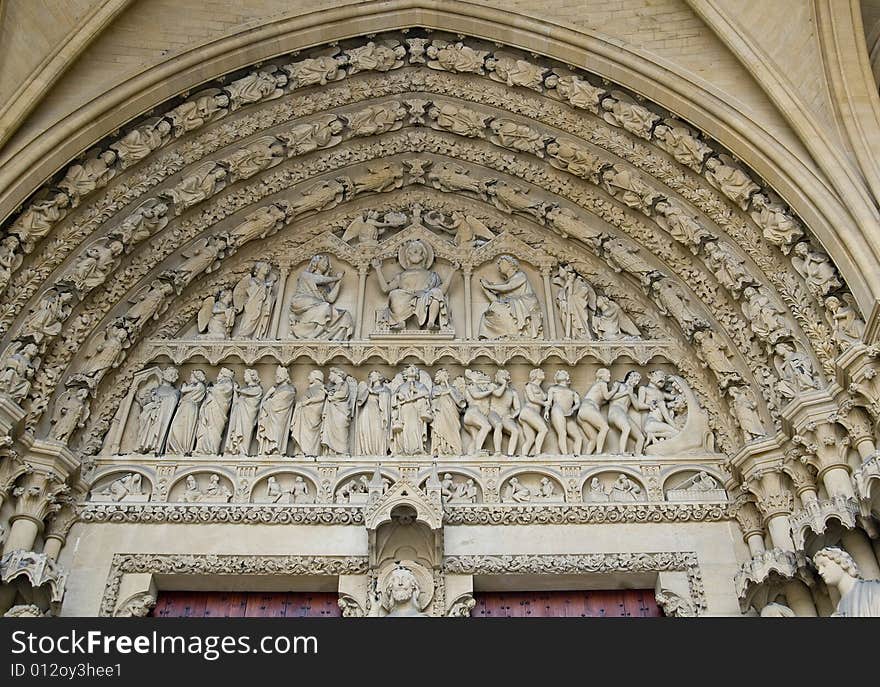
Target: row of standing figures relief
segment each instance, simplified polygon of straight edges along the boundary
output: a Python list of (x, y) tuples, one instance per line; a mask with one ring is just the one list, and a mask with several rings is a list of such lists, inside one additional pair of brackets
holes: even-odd
[[(508, 370), (498, 369), (494, 376), (473, 368), (452, 380), (447, 369), (437, 369), (432, 380), (428, 373), (410, 364), (391, 380), (375, 369), (360, 383), (341, 369), (313, 370), (308, 374), (308, 387), (299, 395), (285, 366), (277, 366), (273, 385), (265, 392), (255, 369), (245, 369), (243, 383), (236, 382), (232, 370), (221, 368), (214, 383), (209, 385), (203, 370), (194, 370), (187, 382), (177, 389), (178, 369), (164, 368), (159, 383), (136, 394), (139, 410), (135, 452), (162, 455), (250, 455), (255, 443), (258, 455), (361, 456), (410, 455), (479, 455), (490, 442), (492, 454), (533, 456), (545, 453), (545, 441), (552, 430), (558, 455), (614, 454), (639, 455), (648, 447), (681, 433), (681, 416), (686, 405), (680, 379), (657, 369), (650, 372), (644, 386), (639, 371), (629, 371), (621, 381), (612, 381), (609, 369), (601, 368), (584, 394), (573, 389), (568, 371), (556, 370), (550, 388), (544, 388), (545, 371), (533, 368), (521, 393), (513, 386)], [(611, 429), (618, 433), (616, 446), (607, 446)]]
[[(402, 244), (397, 254), (401, 271), (392, 276), (385, 274), (381, 259), (372, 261), (385, 302), (376, 312), (376, 328), (392, 332), (449, 330), (451, 305), (447, 294), (458, 265), (444, 278), (431, 268), (434, 261), (433, 248), (420, 238)], [(274, 303), (277, 278), (268, 262), (260, 262), (231, 289), (224, 289), (204, 300), (198, 314), (198, 337), (207, 340), (223, 340), (231, 338), (268, 338)], [(289, 307), (289, 336), (298, 339), (346, 341), (355, 333), (355, 319), (351, 312), (336, 305), (345, 271), (334, 271), (329, 255), (316, 253), (298, 276)], [(478, 283), (489, 302), (480, 319), (476, 338), (488, 340), (532, 339), (544, 336), (543, 312), (540, 299), (517, 258), (504, 254), (495, 263), (500, 279), (494, 282), (482, 277)], [(640, 337), (640, 331), (623, 309), (610, 298), (598, 294), (588, 282), (567, 265), (560, 265), (552, 281), (558, 288), (555, 296), (563, 335), (567, 339), (614, 340)]]

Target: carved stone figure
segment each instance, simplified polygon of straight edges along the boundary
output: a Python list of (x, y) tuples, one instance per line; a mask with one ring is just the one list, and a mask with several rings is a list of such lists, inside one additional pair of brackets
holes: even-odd
[(307, 456), (318, 456), (321, 451), (321, 433), (323, 412), (327, 391), (324, 385), (324, 376), (320, 370), (312, 370), (308, 376), (308, 386), (302, 398), (297, 401), (292, 416), (290, 428), (290, 433), (295, 452), (298, 447), (299, 452)]
[(50, 198), (34, 201), (22, 212), (9, 229), (9, 234), (17, 237), (22, 245), (25, 253), (31, 252), (35, 244), (49, 233), (56, 222), (66, 215), (67, 210), (71, 203), (70, 197), (64, 193), (56, 193)]
[(397, 222), (380, 220), (380, 215), (377, 211), (369, 210), (357, 217), (346, 227), (341, 238), (343, 242), (350, 243), (357, 245), (374, 245), (378, 244), (379, 238), (389, 227), (398, 226)]
[(166, 190), (160, 192), (160, 197), (167, 198), (173, 202), (176, 216), (183, 214), (186, 210), (211, 197), (222, 189), (226, 185), (227, 171), (215, 162), (207, 162), (195, 168), (176, 185)]
[(466, 370), (464, 374), (465, 380), (465, 396), (467, 404), (463, 419), (463, 426), (470, 439), (470, 444), (466, 451), (470, 455), (475, 455), (480, 452), (492, 428), (489, 418), (491, 395), (495, 389), (495, 385), (485, 373), (479, 370)]
[(256, 434), (259, 455), (282, 455), (286, 453), (288, 438), (293, 412), (296, 395), (296, 388), (291, 382), (289, 372), (286, 367), (279, 365), (276, 369), (274, 383), (266, 392), (262, 399), (258, 414)]
[(808, 290), (819, 298), (827, 295), (831, 292), (841, 288), (842, 284), (837, 277), (836, 271), (826, 254), (811, 250), (808, 242), (801, 242), (794, 247), (791, 261), (794, 268), (804, 279)]
[(527, 503), (531, 501), (532, 497), (532, 492), (527, 486), (521, 483), (517, 477), (511, 477), (502, 496), (502, 501), (516, 503)]
[(183, 261), (176, 267), (171, 270), (176, 285), (180, 290), (202, 273), (210, 273), (218, 268), (226, 252), (227, 242), (225, 236), (214, 236), (198, 240), (182, 252)]
[(371, 71), (386, 72), (401, 67), (404, 63), (406, 52), (405, 47), (399, 44), (380, 44), (370, 41), (363, 46), (345, 50), (349, 60), (348, 72), (350, 76), (363, 71)]
[(640, 486), (624, 474), (620, 474), (617, 479), (612, 485), (609, 496), (609, 500), (613, 502), (631, 502), (643, 500), (642, 499)]
[(618, 304), (606, 297), (598, 296), (596, 300), (596, 311), (592, 319), (593, 325), (598, 339), (603, 341), (616, 340), (626, 338), (641, 338), (641, 333), (631, 319)]
[(684, 288), (671, 278), (664, 277), (652, 285), (662, 311), (677, 321), (685, 334), (690, 336), (699, 329), (709, 328), (709, 324), (695, 312), (690, 296), (685, 292)]
[(338, 297), (344, 272), (332, 273), (330, 259), (325, 253), (313, 256), (308, 265), (298, 277), (294, 294), (290, 303), (290, 332), (293, 337), (303, 339), (320, 339), (341, 341), (350, 339), (354, 328), (354, 322), (349, 311), (337, 308), (334, 304)]
[[(554, 377), (555, 384), (549, 388), (545, 408), (544, 419), (550, 423), (556, 435), (558, 450), (561, 455), (576, 455), (580, 453), (583, 439), (577, 424), (577, 415), (580, 405), (580, 398), (578, 393), (571, 388), (570, 374), (564, 370), (558, 370)], [(571, 450), (569, 450), (569, 441), (571, 441)]]
[(275, 296), (274, 289), (276, 278), (270, 265), (265, 262), (256, 262), (250, 275), (243, 277), (236, 285), (233, 292), (234, 303), (237, 311), (241, 314), (233, 335), (239, 338), (263, 339), (268, 336)]
[(283, 94), (283, 87), (289, 82), (286, 75), (279, 73), (271, 73), (267, 71), (254, 71), (245, 76), (230, 83), (223, 89), (228, 93), (232, 111), (247, 105), (279, 97)]
[(553, 207), (548, 211), (546, 216), (551, 225), (565, 237), (572, 237), (595, 249), (600, 245), (604, 233), (600, 230), (595, 229), (585, 222), (581, 221), (576, 213), (564, 207)]
[(503, 181), (494, 181), (486, 185), (485, 190), (490, 201), (500, 210), (509, 214), (519, 213), (529, 216), (543, 225), (548, 208), (547, 204), (542, 200), (532, 197), (529, 190), (513, 186)]
[(353, 136), (375, 136), (402, 128), (407, 116), (407, 110), (398, 100), (380, 104), (372, 105), (347, 115), (349, 130)]
[(40, 361), (39, 356), (39, 347), (33, 343), (22, 344), (17, 341), (8, 347), (4, 357), (0, 374), (0, 390), (7, 394), (16, 402), (22, 401), (27, 395), (30, 390), (32, 378)]
[(731, 385), (741, 382), (742, 378), (728, 355), (727, 347), (719, 337), (711, 329), (694, 332), (694, 342), (698, 348), (703, 362), (703, 366), (712, 370), (722, 391), (726, 389)]
[(831, 295), (824, 301), (831, 323), (833, 335), (840, 348), (844, 349), (862, 340), (865, 330), (865, 324), (851, 304)]
[(300, 197), (296, 200), (291, 202), (288, 216), (292, 219), (296, 219), (308, 214), (330, 209), (339, 204), (345, 197), (351, 181), (344, 177), (340, 177), (335, 179), (319, 181), (300, 192)]
[(528, 383), (524, 386), (524, 401), (519, 416), (519, 420), (523, 435), (522, 456), (541, 455), (543, 448), (543, 443), (548, 433), (549, 429), (544, 416), (549, 407), (546, 393), (543, 389), (542, 384), (545, 378), (544, 371), (538, 367), (530, 371)]
[(124, 351), (130, 344), (129, 333), (125, 328), (114, 323), (105, 330), (99, 333), (86, 350), (86, 358), (81, 368), (71, 378), (72, 382), (83, 383), (91, 389), (95, 388), (101, 380), (110, 370), (119, 366), (124, 358)]
[(688, 246), (692, 253), (696, 255), (702, 245), (706, 244), (714, 239), (712, 232), (705, 228), (696, 216), (686, 213), (682, 207), (663, 198), (655, 204), (654, 208), (658, 216), (657, 222), (666, 229), (673, 239), (682, 244)]
[(82, 197), (106, 185), (116, 172), (113, 166), (117, 158), (116, 153), (111, 150), (107, 150), (94, 157), (88, 159), (79, 164), (74, 164), (69, 167), (64, 177), (56, 186), (66, 192), (70, 199), (71, 207), (77, 207)]
[(386, 379), (381, 372), (374, 370), (369, 373), (367, 382), (360, 382), (358, 386), (357, 401), (358, 412), (355, 445), (357, 454), (367, 456), (384, 456), (388, 453), (391, 430), (392, 402), (392, 393)]
[(349, 427), (354, 417), (354, 413), (357, 401), (357, 383), (354, 378), (337, 368), (331, 368), (328, 375), (327, 393), (322, 413), (321, 434), (321, 445), (325, 455), (347, 455), (351, 453), (349, 442)]
[(478, 281), (490, 302), (481, 318), (478, 337), (482, 339), (539, 338), (543, 336), (543, 315), (539, 301), (525, 272), (521, 270), (517, 259), (509, 255), (503, 255), (495, 262), (503, 281), (494, 283), (482, 278)]
[(131, 323), (131, 330), (138, 331), (150, 321), (158, 319), (168, 306), (168, 298), (174, 294), (174, 288), (170, 283), (160, 280), (155, 280), (142, 289), (129, 301), (133, 305), (123, 314), (123, 319)]
[(646, 214), (650, 214), (652, 207), (662, 196), (650, 186), (644, 182), (639, 175), (621, 165), (616, 165), (604, 170), (601, 175), (602, 184), (609, 194), (631, 208), (637, 209)]
[(186, 503), (200, 502), (204, 495), (194, 475), (190, 474), (185, 479), (185, 490), (182, 496), (182, 501)]
[[(620, 435), (617, 453), (622, 455), (641, 455), (645, 444), (645, 436), (639, 423), (630, 415), (630, 409), (641, 411), (649, 409), (639, 400), (636, 390), (641, 379), (641, 375), (635, 371), (630, 371), (625, 376), (623, 381), (616, 383), (608, 408), (608, 422), (610, 426), (618, 431)], [(634, 451), (630, 454), (627, 449), (630, 438), (635, 442)]]
[(744, 433), (747, 441), (760, 437), (766, 436), (767, 432), (764, 428), (762, 419), (757, 409), (758, 405), (753, 392), (749, 387), (732, 386), (728, 391), (732, 399), (732, 411), (740, 427)]
[(864, 580), (853, 558), (843, 550), (835, 547), (826, 547), (813, 554), (813, 562), (827, 586), (837, 588), (840, 598), (833, 617), (880, 617), (880, 580)]
[(551, 500), (554, 498), (556, 485), (547, 477), (541, 477), (540, 484), (537, 495), (544, 500)]
[(760, 193), (752, 195), (752, 208), (751, 217), (762, 230), (764, 238), (772, 244), (778, 246), (787, 254), (791, 250), (791, 246), (804, 235), (803, 228), (799, 221), (790, 215), (782, 203), (772, 201), (769, 197)]
[(436, 41), (426, 48), (426, 54), (428, 58), (427, 66), (432, 69), (447, 71), (453, 73), (469, 73), (484, 74), (484, 62), (489, 53), (481, 50), (476, 50), (460, 42), (453, 44), (446, 43), (442, 41)]
[(428, 108), (427, 115), (433, 128), (449, 131), (458, 135), (471, 138), (486, 138), (486, 124), (491, 116), (485, 112), (462, 107), (449, 103), (441, 104), (435, 104)]
[(265, 136), (229, 154), (218, 162), (227, 170), (229, 183), (250, 178), (261, 172), (280, 164), (286, 156), (285, 146), (275, 136)]
[(199, 412), (196, 430), (196, 443), (193, 453), (201, 455), (219, 455), (235, 388), (234, 373), (227, 368), (221, 368), (215, 382), (209, 389)]
[(703, 162), (714, 150), (699, 139), (697, 134), (679, 122), (672, 120), (667, 120), (654, 128), (653, 135), (659, 146), (668, 152), (678, 162), (698, 172), (701, 170)]
[(197, 317), (197, 325), (199, 333), (199, 338), (210, 340), (224, 340), (230, 338), (235, 320), (236, 310), (233, 299), (233, 291), (224, 288), (217, 296), (209, 296), (204, 300)]
[(416, 575), (405, 565), (397, 564), (385, 581), (380, 593), (373, 596), (370, 612), (370, 616), (381, 617), (429, 617), (421, 610), (420, 599), (422, 592)]
[(205, 499), (214, 502), (228, 502), (232, 495), (231, 491), (227, 486), (220, 483), (220, 476), (216, 474), (212, 474), (209, 478), (209, 483), (203, 492)]
[(519, 152), (532, 154), (540, 158), (544, 157), (545, 140), (543, 135), (533, 128), (525, 124), (521, 124), (513, 120), (505, 119), (494, 119), (488, 124), (492, 134), (489, 139), (497, 145)]
[(476, 503), (478, 494), (477, 487), (473, 479), (469, 478), (468, 479), (455, 485), (455, 490), (451, 501), (470, 503)]
[(244, 384), (240, 385), (235, 383), (231, 411), (229, 419), (229, 429), (225, 445), (225, 453), (235, 455), (250, 455), (250, 447), (255, 429), (263, 394), (263, 389), (257, 372), (253, 369), (246, 369), (244, 373)]
[(804, 392), (808, 392), (819, 388), (819, 383), (813, 362), (809, 355), (786, 342), (780, 342), (775, 345), (774, 350), (775, 354), (774, 363), (781, 379), (776, 386), (777, 391), (784, 399), (791, 399)]
[(781, 339), (787, 339), (793, 336), (792, 332), (785, 318), (785, 310), (775, 301), (764, 286), (758, 287), (746, 287), (743, 292), (743, 300), (741, 308), (755, 335), (773, 345)]
[(362, 193), (382, 193), (401, 188), (403, 184), (404, 171), (402, 165), (395, 161), (369, 165), (365, 169), (356, 173), (353, 177), (353, 190), (352, 197)]
[(557, 168), (566, 170), (575, 175), (586, 180), (598, 180), (602, 167), (607, 164), (602, 158), (594, 154), (584, 146), (570, 139), (560, 137), (547, 144), (546, 151), (550, 164)]
[(760, 187), (727, 156), (709, 157), (705, 163), (705, 174), (710, 183), (717, 188), (731, 200), (740, 206), (742, 210), (747, 210), (752, 196), (759, 191)]
[(604, 111), (603, 118), (609, 123), (615, 126), (621, 127), (639, 137), (650, 140), (652, 129), (662, 119), (648, 109), (629, 100), (616, 92), (613, 97), (602, 100), (601, 106)]
[(454, 456), (462, 454), (463, 448), (461, 438), (461, 412), (466, 406), (467, 402), (464, 395), (459, 387), (450, 382), (448, 371), (441, 368), (435, 374), (430, 394), (431, 416), (431, 454), (437, 456)]
[(200, 408), (207, 394), (207, 383), (205, 373), (201, 370), (194, 370), (191, 374), (189, 381), (181, 385), (180, 392), (180, 399), (170, 427), (167, 445), (168, 453), (180, 455), (191, 455), (195, 444), (196, 431)]
[(420, 381), (420, 371), (411, 364), (402, 372), (402, 381), (393, 391), (392, 402), (391, 445), (393, 454), (406, 455), (416, 455), (426, 453), (429, 423), (434, 419), (431, 410), (430, 389)]
[(589, 283), (569, 266), (565, 265), (560, 265), (552, 283), (559, 287), (556, 294), (556, 302), (562, 326), (562, 335), (564, 339), (590, 340), (594, 338), (590, 323), (590, 314), (595, 312), (597, 297), (596, 292)]
[(628, 272), (637, 278), (642, 286), (650, 287), (653, 282), (662, 276), (661, 272), (652, 266), (642, 257), (640, 249), (619, 238), (613, 238), (602, 245), (609, 263), (616, 272)]
[(504, 433), (510, 436), (506, 455), (511, 456), (515, 455), (520, 433), (520, 428), (516, 421), (522, 408), (518, 394), (512, 387), (510, 374), (507, 370), (501, 369), (496, 372), (492, 393), (489, 399), (489, 409), (488, 418), (493, 431), (493, 445), (495, 454), (501, 454)]
[(598, 114), (600, 102), (609, 94), (605, 89), (596, 87), (586, 80), (573, 75), (562, 75), (554, 73), (546, 78), (545, 85), (549, 88), (554, 88), (560, 97), (574, 106)]
[(294, 483), (291, 491), (291, 495), (294, 503), (303, 503), (312, 502), (313, 498), (310, 493), (309, 486), (304, 480), (302, 476), (295, 476)]
[(287, 153), (287, 157), (293, 157), (303, 155), (312, 151), (337, 145), (342, 139), (344, 123), (337, 115), (324, 115), (313, 121), (295, 126), (285, 131), (276, 134), (277, 139), (284, 143)]
[(718, 241), (707, 244), (705, 248), (709, 264), (714, 268), (714, 273), (719, 282), (732, 293), (735, 298), (739, 297), (740, 293), (746, 286), (756, 284), (755, 279), (745, 264), (745, 260), (738, 255), (730, 244), (724, 241)]
[(480, 246), (493, 239), (495, 235), (490, 228), (477, 218), (457, 211), (453, 211), (448, 222), (438, 213), (432, 217), (426, 216), (426, 220), (432, 227), (441, 229), (453, 235), (451, 242), (457, 246)]
[(543, 88), (544, 74), (547, 70), (540, 66), (527, 61), (497, 53), (485, 61), (486, 68), (490, 70), (490, 78), (503, 83), (510, 87), (518, 86), (541, 92)]
[(486, 190), (486, 182), (482, 179), (471, 175), (465, 167), (453, 162), (445, 162), (432, 166), (427, 178), (433, 187), (444, 192), (451, 192), (468, 191), (483, 196)]
[(318, 85), (322, 86), (330, 82), (344, 78), (345, 73), (342, 69), (348, 59), (344, 56), (329, 56), (325, 55), (307, 59), (281, 67), (290, 76), (290, 84), (292, 88), (301, 88), (307, 86)]
[(5, 288), (9, 281), (13, 272), (19, 268), (24, 260), (19, 250), (20, 246), (20, 240), (15, 236), (7, 236), (0, 241), (0, 289)]
[(141, 414), (139, 419), (138, 438), (138, 452), (146, 454), (151, 453), (160, 454), (165, 451), (167, 435), (177, 406), (180, 393), (175, 386), (179, 375), (177, 369), (173, 367), (169, 367), (162, 370), (159, 384), (146, 390), (138, 400), (141, 406)]
[(594, 382), (581, 398), (576, 421), (588, 439), (583, 452), (587, 454), (595, 453), (599, 454), (603, 453), (606, 438), (610, 427), (602, 412), (601, 408), (612, 399), (617, 389), (617, 384), (611, 385), (611, 372), (605, 368), (601, 368), (596, 371)]
[[(108, 498), (115, 502), (125, 501), (131, 497), (143, 497), (142, 484), (142, 475), (138, 473), (129, 473), (114, 480), (106, 487), (94, 493), (93, 498)], [(136, 498), (132, 498), (129, 500), (141, 500)]]
[(609, 493), (602, 484), (598, 477), (592, 477), (590, 484), (590, 489), (585, 498), (586, 501), (596, 503), (609, 501)]
[(718, 490), (720, 487), (717, 481), (705, 471), (700, 471), (693, 476), (689, 478), (675, 488), (678, 490), (686, 490), (692, 492), (702, 492)]
[(110, 146), (116, 153), (120, 163), (120, 167), (124, 170), (150, 155), (154, 151), (160, 148), (170, 140), (172, 128), (170, 121), (166, 119), (161, 119), (157, 122), (134, 128), (121, 138)]
[(226, 115), (230, 104), (229, 96), (216, 90), (212, 89), (196, 95), (185, 102), (169, 111), (167, 115), (174, 125), (174, 137), (179, 137), (188, 132), (199, 128)]
[(61, 332), (64, 320), (68, 317), (72, 309), (73, 294), (68, 291), (59, 291), (51, 289), (42, 295), (39, 302), (24, 321), (21, 328), (21, 338), (26, 338), (32, 340), (39, 345), (47, 338), (55, 337)]
[(377, 319), (392, 329), (404, 329), (408, 321), (415, 319), (419, 329), (447, 328), (449, 324), (448, 300), (446, 296), (454, 271), (450, 272), (445, 281), (434, 271), (430, 269), (434, 260), (434, 252), (431, 245), (419, 239), (414, 239), (402, 244), (398, 252), (398, 261), (403, 270), (388, 282), (382, 270), (381, 261), (375, 260), (372, 264), (376, 272), (381, 290), (388, 295), (388, 306), (377, 314)]
[(108, 237), (121, 241), (128, 253), (137, 244), (149, 238), (166, 226), (169, 221), (167, 217), (168, 205), (156, 199), (149, 199), (139, 205), (137, 209), (131, 214), (116, 228), (109, 232)]
[(62, 443), (66, 443), (75, 430), (79, 427), (83, 427), (90, 414), (88, 400), (89, 390), (83, 387), (67, 388), (55, 401), (49, 434), (50, 439)]
[(86, 249), (85, 253), (77, 260), (69, 272), (65, 276), (64, 281), (71, 284), (81, 296), (105, 282), (109, 274), (118, 267), (120, 260), (125, 248), (121, 241), (106, 239), (100, 239)]

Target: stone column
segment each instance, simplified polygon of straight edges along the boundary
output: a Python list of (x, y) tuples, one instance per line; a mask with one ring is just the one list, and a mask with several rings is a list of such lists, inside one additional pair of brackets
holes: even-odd
[(743, 539), (749, 549), (750, 553), (753, 557), (760, 555), (766, 550), (764, 542), (764, 531), (762, 525), (762, 517), (755, 504), (750, 501), (746, 501), (737, 506), (734, 515), (743, 533)]
[(764, 517), (764, 523), (769, 533), (773, 547), (788, 551), (796, 551), (791, 534), (790, 514), (793, 502), (793, 496), (785, 483), (784, 475), (779, 471), (764, 471), (754, 476), (749, 485), (749, 490), (757, 497), (757, 504)]
[(847, 415), (846, 426), (848, 431), (853, 445), (859, 455), (861, 463), (864, 463), (876, 454), (877, 450), (872, 429), (872, 423), (865, 410), (860, 407), (853, 407)]
[(807, 453), (807, 458), (816, 468), (818, 472), (817, 478), (822, 481), (830, 498), (841, 497), (856, 499), (850, 476), (850, 467), (847, 460), (849, 437), (840, 436), (836, 422), (821, 422), (808, 425), (807, 430), (812, 432), (814, 442), (809, 442), (802, 436), (795, 437), (795, 441), (804, 445)]
[(553, 301), (552, 288), (550, 278), (551, 266), (542, 266), (541, 271), (543, 282), (548, 322), (546, 331), (551, 340), (558, 340), (557, 325)]
[(358, 274), (358, 286), (356, 306), (356, 322), (354, 338), (359, 340), (364, 338), (363, 329), (365, 318), (365, 311), (364, 313), (365, 303), (366, 281), (368, 275), (369, 265), (365, 264), (359, 264), (356, 266)]
[(783, 589), (790, 608), (793, 610), (798, 617), (817, 617), (818, 613), (814, 603), (812, 595), (806, 585), (798, 580), (790, 580), (784, 584)]
[(464, 298), (465, 326), (465, 337), (468, 341), (473, 339), (473, 313), (472, 290), (472, 281), (473, 269), (471, 265), (463, 265), (463, 272)]
[(278, 282), (278, 287), (275, 306), (269, 332), (270, 338), (278, 339), (284, 302), (284, 298), (287, 280), (289, 275), (289, 266), (282, 266), (280, 276)]
[(35, 470), (24, 477), (12, 493), (15, 500), (15, 510), (10, 517), (10, 530), (4, 546), (4, 553), (18, 550), (33, 551), (36, 538), (43, 529), (45, 517), (56, 507), (57, 496), (67, 489), (58, 475), (50, 472)]

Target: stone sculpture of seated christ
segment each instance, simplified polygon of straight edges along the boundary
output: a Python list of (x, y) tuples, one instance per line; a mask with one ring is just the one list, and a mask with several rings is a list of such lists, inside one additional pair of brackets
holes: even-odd
[(372, 264), (376, 271), (381, 289), (388, 297), (387, 307), (378, 311), (378, 322), (394, 330), (402, 330), (407, 328), (408, 323), (415, 322), (416, 328), (422, 330), (449, 328), (449, 305), (446, 295), (457, 264), (444, 281), (437, 272), (430, 269), (434, 261), (433, 247), (420, 239), (413, 239), (400, 246), (398, 253), (398, 261), (403, 270), (389, 281), (383, 273), (381, 260), (374, 260)]

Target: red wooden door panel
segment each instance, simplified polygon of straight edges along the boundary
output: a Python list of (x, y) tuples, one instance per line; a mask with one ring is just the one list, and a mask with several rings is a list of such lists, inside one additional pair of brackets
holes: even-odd
[(653, 590), (603, 590), (597, 591), (493, 592), (474, 592), (476, 605), (471, 614), (472, 617), (659, 617), (663, 615), (655, 599)]
[(337, 604), (338, 594), (334, 592), (209, 592), (187, 591), (159, 591), (156, 605), (150, 613), (155, 617), (340, 617), (342, 611)]

